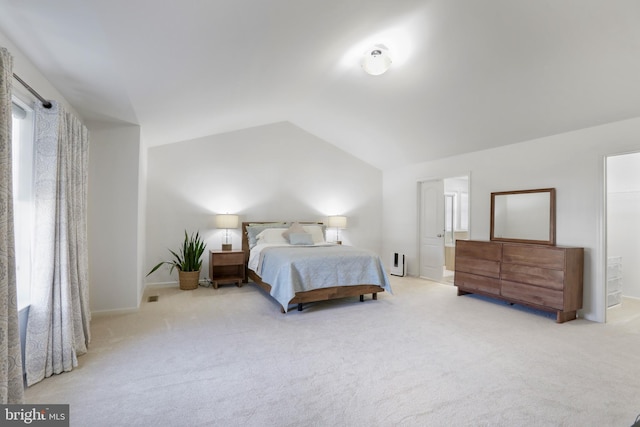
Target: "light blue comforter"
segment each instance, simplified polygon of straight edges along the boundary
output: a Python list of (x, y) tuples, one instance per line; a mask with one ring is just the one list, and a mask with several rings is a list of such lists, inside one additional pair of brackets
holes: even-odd
[(261, 277), (263, 281), (271, 285), (271, 295), (287, 310), (289, 302), (294, 297), (296, 292), (328, 287), (358, 285), (366, 284), (379, 286), (391, 293), (391, 287), (386, 273), (379, 257), (373, 252), (348, 246), (335, 245), (333, 246), (303, 246), (269, 247), (262, 249), (256, 273)]

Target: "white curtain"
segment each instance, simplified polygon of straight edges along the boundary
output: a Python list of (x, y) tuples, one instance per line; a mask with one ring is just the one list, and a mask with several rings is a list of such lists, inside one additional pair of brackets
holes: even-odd
[(0, 404), (11, 404), (22, 403), (24, 390), (23, 385), (17, 304), (14, 234), (13, 206), (11, 138), (12, 110), (11, 96), (12, 70), (13, 58), (5, 48), (0, 48)]
[(90, 317), (88, 287), (88, 267), (86, 217), (88, 150), (89, 140), (87, 129), (79, 121), (54, 101), (52, 108), (36, 107), (36, 123), (34, 179), (35, 185), (35, 220), (36, 226), (32, 272), (31, 303), (28, 320), (25, 356), (27, 382), (29, 386), (51, 375), (69, 371), (77, 366), (77, 356), (86, 353), (90, 337), (89, 323)]

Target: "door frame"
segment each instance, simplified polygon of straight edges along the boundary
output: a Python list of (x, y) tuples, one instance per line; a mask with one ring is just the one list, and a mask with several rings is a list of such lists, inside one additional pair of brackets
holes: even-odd
[(624, 152), (604, 154), (602, 158), (602, 194), (601, 212), (600, 219), (601, 221), (600, 226), (601, 230), (600, 235), (601, 240), (600, 245), (602, 255), (599, 264), (600, 270), (598, 276), (602, 285), (599, 290), (600, 297), (602, 298), (603, 322), (607, 323), (609, 310), (607, 298), (608, 294), (607, 272), (608, 268), (608, 242), (609, 238), (608, 233), (608, 181), (609, 177), (608, 168), (608, 158), (640, 153), (638, 150)]

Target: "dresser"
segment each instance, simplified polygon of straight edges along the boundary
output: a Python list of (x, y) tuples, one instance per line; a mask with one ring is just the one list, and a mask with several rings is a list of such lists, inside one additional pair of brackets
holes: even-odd
[(584, 248), (531, 244), (512, 243), (489, 241), (476, 241), (458, 240), (456, 244), (454, 284), (458, 287), (458, 295), (473, 293), (481, 294), (547, 311), (555, 312), (558, 324), (575, 319), (577, 310), (582, 308), (583, 290), (583, 268)]

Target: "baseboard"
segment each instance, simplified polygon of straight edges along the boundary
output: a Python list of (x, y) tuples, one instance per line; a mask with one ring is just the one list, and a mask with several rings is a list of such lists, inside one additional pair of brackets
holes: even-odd
[[(169, 288), (175, 288), (179, 287), (179, 283), (177, 280), (172, 282), (165, 282), (149, 283), (145, 285), (144, 291), (156, 289)], [(210, 281), (206, 278), (199, 278), (199, 285), (204, 286), (210, 286)]]
[(139, 308), (135, 306), (135, 308), (114, 309), (108, 310), (102, 310), (92, 311), (91, 314), (92, 317), (108, 316), (124, 314), (128, 314), (138, 312)]
[(145, 284), (145, 292), (147, 289), (162, 288), (177, 287), (179, 286), (178, 281), (174, 281), (170, 282), (163, 282), (151, 283)]

